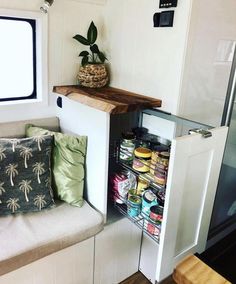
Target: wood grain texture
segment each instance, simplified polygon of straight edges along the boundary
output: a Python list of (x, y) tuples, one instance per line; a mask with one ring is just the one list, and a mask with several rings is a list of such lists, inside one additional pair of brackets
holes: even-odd
[(211, 268), (194, 255), (191, 255), (186, 258), (179, 264), (177, 266), (174, 272), (173, 277), (176, 283), (181, 284), (200, 284), (198, 283), (205, 284), (228, 284), (232, 283), (226, 280), (226, 279)]
[[(120, 283), (121, 284), (151, 284), (151, 282), (139, 271), (137, 272), (125, 280)], [(172, 276), (169, 277), (161, 282), (160, 284), (173, 284), (177, 283), (172, 279)]]
[(53, 92), (54, 92), (86, 105), (111, 114), (115, 114), (124, 113), (144, 109), (156, 107), (161, 107), (162, 102), (158, 99), (156, 99), (138, 94), (115, 88), (111, 87), (95, 88), (89, 88), (83, 87), (76, 85), (71, 86), (53, 86)]

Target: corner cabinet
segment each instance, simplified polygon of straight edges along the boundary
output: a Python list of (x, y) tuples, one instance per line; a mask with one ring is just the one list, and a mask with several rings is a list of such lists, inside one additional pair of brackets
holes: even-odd
[[(210, 220), (227, 133), (228, 127), (212, 128), (159, 111), (156, 108), (161, 106), (161, 101), (113, 88), (89, 89), (76, 86), (54, 87), (54, 92), (59, 94), (61, 101), (58, 110), (58, 115), (61, 120), (61, 125), (64, 131), (88, 136), (86, 193), (87, 200), (103, 214), (106, 223), (105, 230), (95, 237), (95, 262), (94, 283), (109, 284), (118, 283), (139, 270), (153, 283), (160, 282), (171, 274), (175, 266), (182, 258), (191, 253), (202, 252), (205, 248)], [(164, 190), (165, 199), (161, 231), (157, 241), (136, 222), (125, 217), (116, 210), (109, 198), (109, 175), (120, 167), (114, 156), (116, 143), (121, 137), (121, 132), (140, 126), (147, 128), (154, 135), (171, 141), (171, 147), (167, 183)]]

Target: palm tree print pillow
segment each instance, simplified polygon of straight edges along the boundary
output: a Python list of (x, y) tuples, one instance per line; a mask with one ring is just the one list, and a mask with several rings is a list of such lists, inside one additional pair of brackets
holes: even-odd
[(53, 136), (40, 136), (38, 137), (15, 139), (0, 139), (0, 215), (12, 214), (25, 212), (40, 211), (44, 209), (52, 207), (54, 204), (53, 195), (51, 187), (51, 158), (52, 144)]

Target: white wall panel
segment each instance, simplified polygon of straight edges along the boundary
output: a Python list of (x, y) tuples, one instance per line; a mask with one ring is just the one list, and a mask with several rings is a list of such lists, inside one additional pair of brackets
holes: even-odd
[[(48, 15), (48, 61), (49, 81), (48, 85), (49, 95), (49, 105), (45, 105), (41, 106), (25, 104), (13, 105), (6, 106), (0, 105), (0, 122), (11, 121), (41, 117), (47, 117), (55, 114), (55, 97), (50, 95), (53, 85), (71, 84), (75, 84), (80, 61), (78, 54), (85, 47), (76, 42), (72, 37), (78, 33), (83, 33), (86, 35), (87, 29), (92, 19), (98, 27), (100, 32), (99, 39), (101, 43), (104, 36), (103, 31), (104, 22), (103, 19), (103, 5), (95, 5), (95, 3), (86, 3), (77, 1), (61, 0), (56, 0), (50, 9)], [(38, 11), (44, 0), (10, 0), (0, 0), (0, 8), (8, 9)], [(14, 76), (17, 76), (12, 69), (12, 81), (14, 84)]]
[(181, 78), (182, 66), (185, 50), (185, 44), (188, 26), (189, 15), (192, 1), (188, 0), (179, 1), (178, 7), (175, 9), (174, 26), (167, 28), (153, 28), (153, 14), (159, 11), (158, 6), (158, 1), (154, 0), (141, 0), (137, 1), (133, 0), (109, 0), (105, 11), (106, 17), (106, 28), (107, 40), (105, 44), (111, 68), (111, 85), (163, 100), (163, 109), (172, 113), (176, 113)]

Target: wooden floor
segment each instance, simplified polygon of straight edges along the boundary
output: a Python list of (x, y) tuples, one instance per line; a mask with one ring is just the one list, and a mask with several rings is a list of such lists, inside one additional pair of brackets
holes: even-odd
[[(235, 263), (236, 253), (236, 230), (219, 242), (212, 247), (208, 249), (200, 255), (197, 254), (197, 257), (210, 267), (217, 272), (222, 276), (232, 283), (236, 283), (236, 267)], [(152, 283), (140, 272), (138, 272), (133, 275), (127, 279), (119, 284), (148, 284)], [(170, 277), (160, 284), (175, 284), (174, 280)], [(196, 282), (186, 282), (189, 283), (198, 283)], [(209, 283), (207, 282), (200, 282), (203, 283)], [(212, 282), (215, 284), (218, 282)], [(227, 283), (227, 281), (224, 282)]]
[[(152, 283), (140, 272), (138, 272), (136, 273), (120, 283), (121, 284), (148, 284)], [(172, 277), (170, 277), (167, 279), (160, 283), (163, 284), (175, 284), (174, 279), (173, 281)]]
[(175, 280), (178, 284), (183, 284), (187, 283), (196, 284), (200, 283), (205, 284), (229, 284), (232, 282), (227, 281), (223, 276), (218, 273), (197, 257), (194, 255), (189, 255), (177, 265), (175, 270), (173, 274), (173, 276)]

